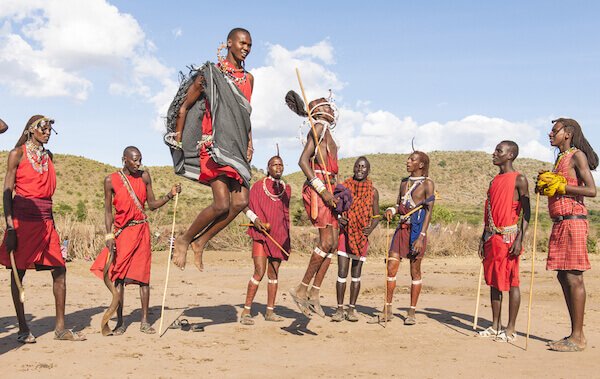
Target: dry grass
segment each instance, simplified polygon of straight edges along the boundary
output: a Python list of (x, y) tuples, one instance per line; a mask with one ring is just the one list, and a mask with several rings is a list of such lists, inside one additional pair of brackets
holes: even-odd
[[(477, 242), (481, 232), (482, 208), (488, 183), (498, 170), (492, 164), (489, 154), (478, 152), (432, 152), (430, 175), (435, 181), (441, 196), (434, 209), (433, 222), (440, 226), (432, 226), (429, 235), (428, 254), (432, 256), (450, 256), (476, 253)], [(55, 158), (58, 185), (54, 198), (54, 210), (59, 236), (70, 239), (70, 253), (74, 258), (94, 257), (104, 245), (103, 236), (105, 232), (103, 212), (104, 197), (102, 184), (105, 176), (115, 171), (115, 167), (82, 157), (57, 154)], [(180, 234), (199, 212), (211, 202), (212, 198), (210, 189), (174, 175), (171, 167), (150, 167), (156, 197), (165, 194), (173, 183), (183, 182), (183, 192), (179, 199), (176, 234)], [(368, 156), (372, 168), (371, 177), (380, 194), (380, 205), (384, 208), (395, 203), (400, 179), (405, 175), (406, 154), (374, 154)], [(303, 173), (295, 172), (284, 178), (292, 187), (291, 214), (294, 224), (292, 231), (292, 246), (295, 251), (309, 252), (314, 248), (318, 233), (308, 224), (301, 200), (301, 187), (304, 181)], [(159, 211), (148, 212), (153, 238), (153, 250), (167, 250), (173, 210), (171, 202)], [(233, 224), (214, 238), (209, 244), (208, 249), (248, 249), (250, 245), (245, 228), (236, 226), (245, 221), (241, 215)], [(590, 211), (591, 240), (590, 247), (595, 253), (598, 249), (596, 225), (600, 222), (600, 199), (585, 199)], [(546, 251), (550, 223), (546, 209), (546, 200), (542, 199), (540, 206), (540, 230), (538, 236), (538, 251)], [(518, 158), (514, 166), (531, 179), (540, 168), (550, 168), (550, 163), (529, 159)], [(385, 232), (382, 224), (372, 235), (370, 254), (381, 255), (385, 253)], [(355, 158), (340, 159), (340, 179), (350, 176)], [(0, 152), (0, 172), (5, 172), (7, 152)], [(263, 176), (261, 172), (255, 170), (253, 181)]]

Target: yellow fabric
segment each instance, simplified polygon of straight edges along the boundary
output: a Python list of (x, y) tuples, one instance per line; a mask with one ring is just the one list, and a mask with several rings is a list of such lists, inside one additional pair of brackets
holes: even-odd
[(545, 196), (551, 197), (557, 194), (559, 195), (563, 195), (566, 193), (566, 189), (567, 181), (565, 177), (558, 173), (548, 172), (543, 172), (538, 175), (537, 186), (537, 191)]

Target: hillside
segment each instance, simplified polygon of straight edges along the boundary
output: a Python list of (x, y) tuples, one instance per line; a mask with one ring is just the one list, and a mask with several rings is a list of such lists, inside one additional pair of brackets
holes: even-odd
[[(431, 152), (430, 156), (431, 160), (430, 175), (435, 181), (440, 197), (438, 205), (451, 211), (456, 215), (453, 221), (459, 221), (464, 217), (471, 220), (480, 220), (481, 210), (488, 184), (498, 170), (492, 165), (490, 155), (482, 152)], [(79, 156), (57, 154), (54, 159), (57, 173), (58, 185), (54, 200), (55, 212), (59, 214), (73, 214), (81, 218), (101, 215), (104, 200), (102, 183), (105, 176), (117, 168)], [(152, 174), (154, 192), (158, 197), (167, 192), (170, 184), (181, 181), (185, 186), (179, 205), (181, 220), (191, 220), (197, 212), (211, 200), (210, 188), (180, 178), (173, 174), (171, 166), (148, 167)], [(371, 163), (371, 178), (380, 193), (381, 206), (395, 204), (400, 178), (406, 176), (405, 165), (407, 154), (376, 154), (367, 156)], [(302, 172), (295, 172), (283, 178), (292, 185), (293, 191), (292, 214), (301, 215), (302, 211), (300, 192), (304, 178)], [(531, 159), (517, 159), (515, 166), (519, 171), (523, 172), (533, 185), (533, 178), (539, 169), (549, 169), (552, 164)], [(345, 158), (340, 161), (340, 178), (346, 178), (352, 174), (352, 168), (355, 158)], [(587, 201), (589, 209), (600, 212), (600, 199), (592, 199)], [(7, 152), (0, 152), (0, 172), (5, 173)], [(263, 173), (255, 170), (255, 179), (262, 177)], [(295, 167), (295, 163), (288, 162), (288, 171)], [(540, 205), (540, 209), (545, 210), (545, 199)], [(169, 211), (160, 220), (166, 222)]]

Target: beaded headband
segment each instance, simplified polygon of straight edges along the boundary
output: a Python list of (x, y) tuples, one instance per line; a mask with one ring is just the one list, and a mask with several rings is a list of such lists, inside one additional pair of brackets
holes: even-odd
[[(321, 115), (326, 115), (333, 118), (330, 123), (330, 127), (332, 130), (336, 126), (339, 115), (338, 109), (334, 102), (333, 97), (332, 91), (329, 89), (329, 95), (325, 102), (320, 102), (312, 107), (308, 113), (314, 120), (314, 116)], [(328, 112), (313, 112), (314, 110), (323, 105), (327, 105), (332, 109), (333, 115)]]
[(45, 127), (45, 126), (49, 125), (51, 130), (56, 134), (58, 134), (54, 128), (52, 126), (55, 122), (55, 120), (44, 116), (44, 117), (41, 118), (33, 122), (24, 132), (24, 134), (31, 133), (36, 129)]

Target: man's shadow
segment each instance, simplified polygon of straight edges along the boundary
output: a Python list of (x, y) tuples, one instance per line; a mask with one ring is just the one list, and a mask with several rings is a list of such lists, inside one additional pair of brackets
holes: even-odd
[[(456, 332), (466, 336), (475, 336), (476, 332), (473, 328), (473, 315), (471, 315), (435, 308), (426, 308), (421, 311), (417, 311), (416, 314), (422, 314), (438, 322)], [(484, 329), (491, 326), (492, 322), (486, 319), (479, 318), (478, 325)], [(551, 341), (548, 339), (530, 334), (530, 338), (533, 339), (544, 342)], [(527, 333), (517, 332), (518, 335), (525, 337)]]
[[(17, 341), (18, 325), (16, 316), (0, 317), (0, 333), (13, 332), (4, 337), (0, 338), (0, 355), (24, 345)], [(73, 312), (65, 315), (65, 327), (77, 331), (81, 330), (86, 327), (91, 325), (91, 321), (92, 317), (105, 311), (106, 307), (94, 307)], [(51, 316), (43, 317), (38, 319), (30, 314), (24, 315), (28, 321), (28, 325), (33, 335), (39, 337), (48, 333), (53, 333), (55, 325), (55, 317)]]

